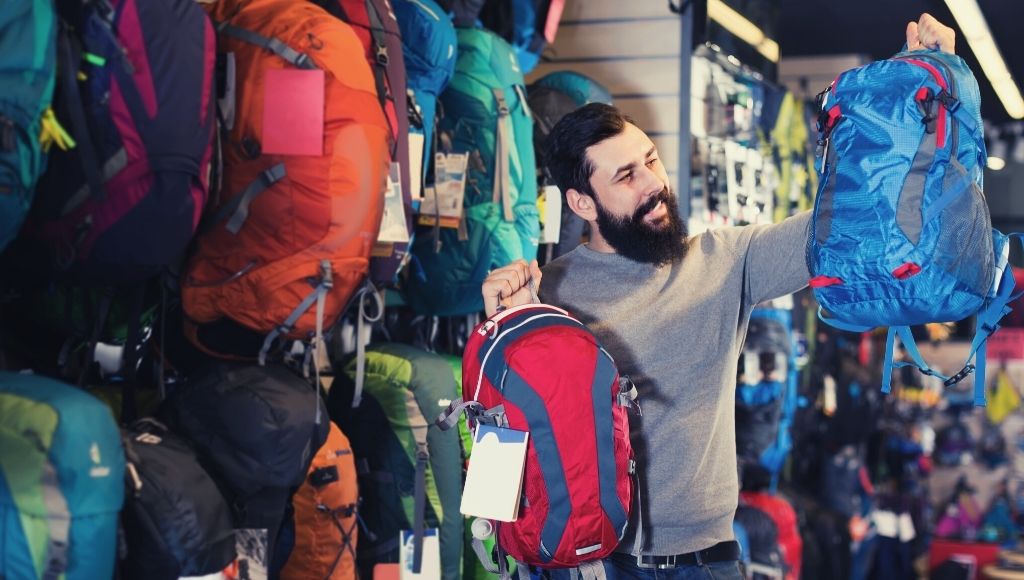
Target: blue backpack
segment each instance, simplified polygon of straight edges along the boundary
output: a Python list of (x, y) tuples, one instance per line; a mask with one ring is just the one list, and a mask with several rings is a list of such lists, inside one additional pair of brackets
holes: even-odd
[[(401, 32), (408, 87), (411, 91), (419, 114), (410, 125), (410, 132), (424, 134), (423, 174), (429, 166), (434, 149), (432, 145), (435, 134), (435, 123), (438, 96), (442, 93), (454, 73), (457, 51), (457, 39), (454, 26), (445, 11), (432, 0), (393, 0), (392, 4)], [(423, 179), (422, 175), (414, 176), (410, 179)]]
[(35, 578), (75, 580), (88, 580), (113, 577), (116, 556), (118, 520), (124, 497), (125, 458), (120, 433), (109, 408), (96, 398), (77, 388), (39, 376), (0, 372), (0, 539), (0, 578)]
[(37, 180), (45, 167), (45, 158), (40, 145), (44, 113), (50, 107), (55, 81), (56, 55), (56, 22), (52, 0), (17, 0), (5, 3), (0, 18), (0, 107), (0, 251), (16, 235), (31, 203)]
[[(953, 385), (975, 371), (975, 404), (984, 405), (985, 340), (997, 329), (1014, 287), (1012, 272), (1006, 265), (1009, 238), (991, 228), (991, 221), (982, 191), (982, 172), (987, 156), (982, 132), (979, 89), (976, 80), (961, 57), (930, 50), (907, 52), (841, 74), (819, 98), (819, 157), (821, 176), (807, 252), (810, 284), (819, 303), (821, 319), (838, 328), (858, 332), (889, 325), (882, 391), (889, 392), (892, 367), (912, 365)], [(950, 378), (932, 369), (921, 357), (910, 330), (910, 325), (959, 320), (978, 313), (977, 329), (965, 367)], [(892, 362), (895, 336), (902, 341), (912, 362)]]

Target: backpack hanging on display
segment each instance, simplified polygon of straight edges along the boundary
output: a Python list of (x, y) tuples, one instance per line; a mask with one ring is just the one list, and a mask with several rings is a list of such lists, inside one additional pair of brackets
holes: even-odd
[(775, 523), (768, 514), (753, 506), (739, 505), (734, 518), (745, 530), (750, 548), (750, 563), (747, 568), (748, 576), (754, 580), (776, 580), (784, 578), (785, 569), (779, 542), (779, 533)]
[(792, 505), (783, 496), (762, 492), (741, 492), (741, 502), (747, 505), (761, 510), (770, 517), (776, 526), (782, 559), (786, 567), (785, 579), (790, 580), (798, 580), (801, 576), (801, 569), (803, 544), (799, 531), (796, 513)]
[(524, 73), (529, 73), (536, 67), (545, 48), (554, 41), (565, 4), (565, 0), (446, 0), (445, 2), (455, 13), (457, 26), (472, 26), (477, 17), (484, 27), (495, 32), (514, 47), (518, 59)]
[(157, 580), (173, 580), (185, 576), (202, 576), (222, 571), (236, 559), (235, 538), (230, 509), (210, 475), (202, 468), (188, 443), (155, 420), (143, 418), (121, 433), (128, 462), (125, 480), (127, 489), (123, 519), (127, 551), (122, 566), (124, 577)]
[(207, 198), (214, 126), (213, 74), (215, 54), (213, 29), (200, 7), (191, 0), (100, 0), (59, 2), (61, 25), (57, 41), (59, 73), (53, 109), (75, 143), (73, 149), (51, 149), (46, 172), (37, 184), (35, 201), (19, 239), (11, 246), (11, 258), (18, 268), (67, 282), (89, 285), (140, 284), (180, 260), (198, 225)]
[(282, 580), (317, 578), (340, 580), (356, 578), (356, 551), (358, 536), (358, 524), (359, 494), (354, 456), (348, 438), (332, 421), (326, 441), (313, 458), (306, 480), (292, 498), (295, 514), (295, 543), (288, 561), (281, 573)]
[[(463, 393), (437, 421), (451, 429), (463, 411), (468, 411), (471, 425), (491, 425), (529, 433), (522, 493), (524, 500), (514, 521), (497, 525), (497, 540), (503, 552), (520, 562), (545, 568), (574, 567), (609, 556), (626, 532), (634, 492), (631, 477), (635, 469), (626, 408), (635, 407), (635, 388), (628, 379), (619, 377), (614, 361), (588, 329), (562, 309), (540, 304), (529, 304), (502, 311), (479, 325), (473, 332), (463, 357)], [(503, 554), (499, 551), (499, 566), (505, 563)], [(556, 420), (572, 415), (573, 421)]]
[(313, 4), (281, 0), (222, 1), (206, 6), (217, 25), (221, 51), (235, 56), (234, 104), (222, 104), (222, 115), (232, 120), (224, 141), (223, 196), (214, 202), (182, 281), (182, 297), (190, 339), (209, 352), (264, 361), (277, 339), (316, 340), (339, 316), (367, 274), (370, 253), (380, 225), (388, 157), (389, 128), (378, 101), (374, 77), (363, 57), (364, 49), (353, 29)]
[(520, 258), (530, 260), (536, 256), (539, 232), (532, 121), (526, 100), (523, 76), (511, 47), (497, 35), (481, 29), (458, 29), (458, 57), (455, 74), (441, 97), (445, 114), (438, 127), (442, 144), (440, 153), (464, 153), (469, 155), (461, 222), (459, 229), (441, 228), (439, 249), (432, 236), (417, 236), (413, 244), (413, 253), (422, 267), (422, 275), (409, 275), (404, 290), (404, 298), (416, 312), (441, 316), (473, 313), (483, 309), (480, 285), (490, 270)]
[(168, 399), (162, 412), (169, 426), (192, 442), (203, 465), (219, 484), (232, 508), (236, 530), (258, 530), (254, 532), (236, 532), (239, 544), (246, 546), (246, 554), (239, 548), (239, 557), (256, 559), (256, 565), (265, 565), (272, 577), (276, 576), (288, 558), (292, 546), (278, 540), (292, 536), (281, 531), (292, 526), (291, 496), (303, 484), (315, 451), (321, 448), (328, 434), (329, 423), (318, 392), (306, 381), (288, 369), (275, 365), (261, 366), (220, 363), (196, 373)]
[[(596, 81), (579, 73), (564, 70), (550, 73), (538, 79), (527, 87), (528, 102), (534, 118), (533, 138), (535, 150), (540, 163), (542, 152), (546, 150), (547, 137), (554, 126), (564, 116), (580, 107), (593, 102), (612, 104), (612, 98), (610, 92)], [(551, 252), (550, 259), (563, 255), (577, 246), (583, 239), (586, 222), (567, 208), (563, 208), (561, 214), (560, 233), (559, 240)], [(543, 164), (540, 168), (539, 184), (541, 188), (552, 183), (546, 168)]]
[(418, 124), (410, 124), (410, 132), (423, 134), (423, 157), (420, 174), (410, 174), (410, 180), (424, 180), (424, 176), (431, 165), (436, 134), (437, 110), (437, 100), (448, 84), (454, 72), (457, 54), (457, 37), (451, 20), (442, 8), (431, 0), (393, 0), (392, 4), (401, 30), (402, 43), (408, 86), (414, 98), (413, 102), (419, 109)]
[(0, 251), (4, 248), (17, 233), (33, 199), (36, 183), (46, 164), (45, 148), (39, 136), (44, 134), (44, 127), (53, 128), (52, 114), (49, 110), (54, 89), (56, 62), (56, 23), (53, 0), (20, 0), (6, 4), (4, 12), (0, 19), (1, 59), (3, 63), (0, 81), (0, 136), (3, 145), (0, 149)]
[[(807, 253), (811, 282), (825, 322), (846, 330), (863, 331), (876, 326), (889, 326), (882, 382), (883, 391), (889, 392), (893, 366), (912, 365), (953, 385), (975, 371), (975, 405), (985, 405), (985, 340), (997, 330), (1014, 288), (1013, 272), (1006, 266), (1010, 239), (993, 229), (982, 190), (982, 173), (987, 159), (981, 121), (979, 89), (974, 77), (961, 57), (933, 50), (909, 51), (841, 74), (820, 97), (820, 169), (823, 173), (816, 201)], [(928, 366), (919, 353), (909, 327), (918, 324), (959, 320), (978, 313), (977, 330), (964, 368), (949, 378)], [(892, 363), (895, 336), (900, 338), (913, 362)]]
[[(350, 25), (364, 47), (364, 55), (373, 73), (378, 100), (387, 120), (390, 131), (389, 148), (390, 160), (399, 165), (399, 179), (406, 237), (412, 233), (412, 201), (410, 185), (409, 136), (410, 107), (408, 102), (406, 70), (401, 34), (395, 14), (388, 0), (315, 0), (315, 2), (336, 17)], [(404, 261), (409, 245), (407, 241), (397, 242), (376, 243), (370, 265), (370, 278), (380, 285), (391, 284)], [(392, 206), (385, 203), (385, 224), (388, 218), (387, 214)]]
[(0, 372), (0, 537), (0, 578), (63, 578), (67, 580), (90, 580), (113, 577), (117, 547), (118, 514), (124, 499), (124, 455), (117, 427), (107, 407), (101, 402), (80, 389), (39, 376)]
[(349, 436), (356, 457), (360, 493), (363, 499), (360, 514), (373, 538), (361, 535), (357, 552), (360, 576), (370, 578), (376, 563), (399, 563), (399, 532), (412, 529), (421, 539), (426, 528), (439, 528), (441, 576), (444, 580), (459, 580), (462, 565), (463, 519), (459, 511), (462, 486), (461, 452), (457, 433), (443, 431), (429, 423), (458, 394), (451, 367), (438, 355), (397, 343), (371, 344), (365, 354), (365, 372), (361, 380), (358, 356), (340, 363), (338, 374), (327, 398), (331, 417)]

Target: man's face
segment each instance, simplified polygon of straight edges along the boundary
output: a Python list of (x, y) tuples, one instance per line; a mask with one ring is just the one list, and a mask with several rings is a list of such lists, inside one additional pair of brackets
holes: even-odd
[(593, 191), (599, 234), (620, 254), (637, 261), (662, 265), (682, 258), (686, 251), (684, 227), (678, 214), (678, 203), (669, 186), (667, 173), (650, 138), (634, 125), (627, 123), (622, 133), (589, 147), (586, 154), (595, 168), (589, 182)]

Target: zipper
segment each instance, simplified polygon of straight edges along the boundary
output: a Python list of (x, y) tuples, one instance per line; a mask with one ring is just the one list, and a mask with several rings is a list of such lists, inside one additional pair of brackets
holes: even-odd
[(243, 268), (224, 279), (211, 282), (200, 283), (190, 276), (189, 276), (187, 281), (189, 286), (197, 288), (206, 288), (215, 287), (227, 284), (240, 278), (253, 269), (257, 264), (257, 260), (252, 260), (243, 267)]
[[(903, 61), (928, 71), (938, 84), (942, 90), (947, 90), (954, 99), (959, 98), (954, 76), (950, 68), (942, 60), (923, 54), (899, 57), (892, 60)], [(942, 120), (939, 125), (938, 140), (937, 147), (942, 148), (945, 144), (945, 120), (949, 118), (949, 125), (952, 136), (952, 155), (955, 155), (958, 149), (958, 139), (959, 129), (958, 122), (954, 116), (949, 113), (945, 106), (940, 103), (939, 105), (942, 109)]]

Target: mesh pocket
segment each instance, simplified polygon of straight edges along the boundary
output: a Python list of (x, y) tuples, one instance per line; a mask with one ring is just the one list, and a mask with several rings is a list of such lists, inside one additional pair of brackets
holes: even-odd
[(939, 237), (934, 254), (934, 263), (962, 283), (969, 292), (984, 297), (991, 286), (994, 273), (994, 261), (989, 211), (983, 194), (974, 179), (964, 179), (967, 171), (955, 160), (950, 162), (946, 172), (952, 172), (952, 179), (963, 184), (969, 189), (958, 196), (941, 212)]

